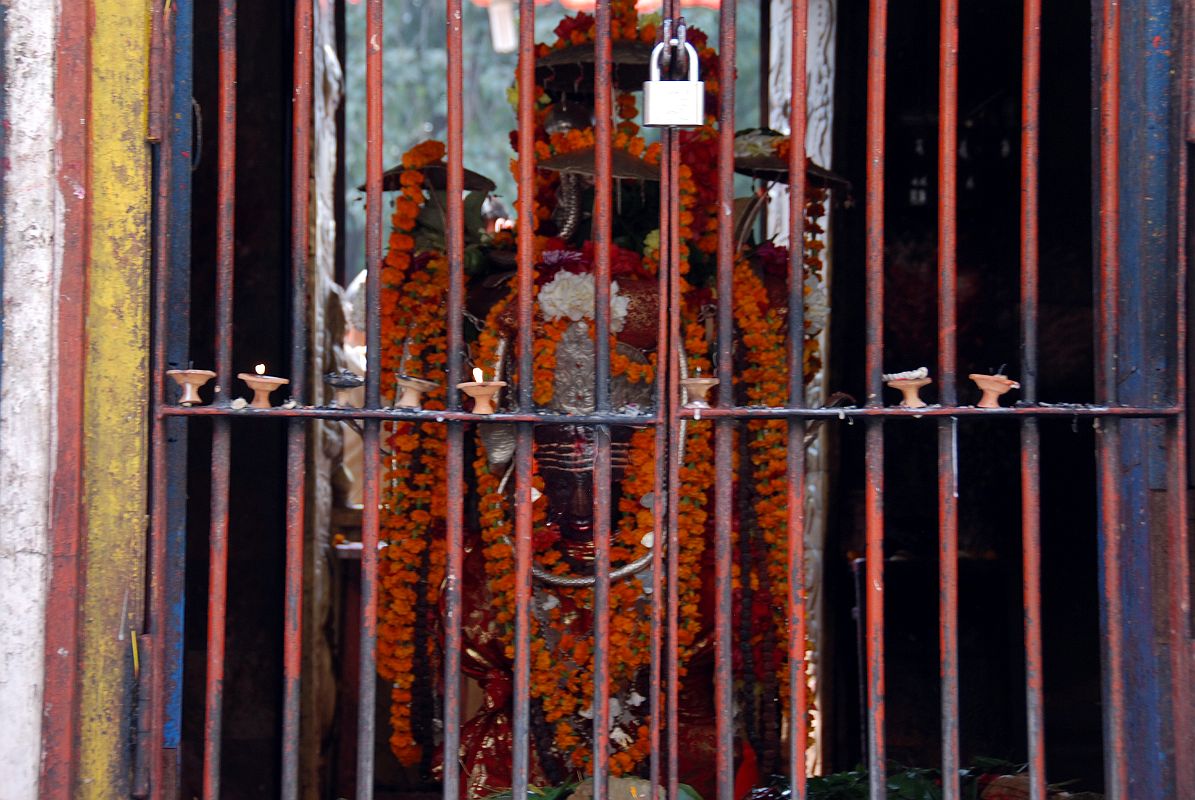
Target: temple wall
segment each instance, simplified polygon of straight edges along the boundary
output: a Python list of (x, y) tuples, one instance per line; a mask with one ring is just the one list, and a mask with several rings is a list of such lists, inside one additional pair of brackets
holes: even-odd
[(55, 449), (56, 301), (61, 255), (62, 206), (56, 191), (55, 41), (59, 6), (56, 0), (0, 1), (0, 47), (3, 53), (3, 88), (0, 92), (3, 132), (0, 136), (0, 229), (2, 236), (0, 262), (0, 495), (0, 717), (5, 728), (0, 740), (0, 764), (5, 765), (0, 797), (4, 800), (34, 800), (38, 790), (44, 669), (44, 625), (49, 562), (49, 513)]

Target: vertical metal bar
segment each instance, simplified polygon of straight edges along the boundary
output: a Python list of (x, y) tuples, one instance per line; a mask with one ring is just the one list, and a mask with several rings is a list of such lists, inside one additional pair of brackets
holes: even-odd
[[(1041, 0), (1025, 0), (1023, 16), (1021, 153), (1021, 322), (1022, 356), (1020, 380), (1025, 402), (1036, 403), (1038, 284), (1038, 183), (1041, 39)], [(1046, 779), (1044, 730), (1040, 541), (1040, 437), (1037, 419), (1026, 418), (1021, 428), (1022, 540), (1024, 625), (1028, 770), (1030, 782), (1030, 800), (1046, 800)]]
[[(805, 600), (805, 420), (791, 417), (787, 424), (787, 515), (789, 709), (789, 763), (792, 800), (804, 800), (806, 795), (806, 774), (805, 755), (808, 741), (807, 686), (805, 657), (807, 632)], [(804, 283), (806, 176), (807, 76), (808, 0), (794, 0), (791, 15), (791, 76), (788, 228), (789, 234), (788, 315), (788, 347), (787, 354), (789, 406), (805, 407), (804, 358)]]
[[(867, 407), (881, 406), (884, 302), (884, 161), (887, 13), (887, 0), (870, 0), (868, 44), (868, 82), (866, 135), (868, 159), (866, 173), (867, 200), (866, 205), (866, 347)], [(866, 528), (866, 649), (868, 684), (867, 698), (869, 783), (871, 800), (883, 800), (886, 796), (885, 748), (883, 539), (884, 531), (883, 488), (884, 453), (882, 419), (867, 421), (865, 454), (866, 486), (865, 510)]]
[[(1103, 0), (1100, 34), (1099, 113), (1099, 296), (1098, 362), (1100, 366), (1098, 397), (1103, 404), (1116, 405), (1119, 286), (1119, 121), (1120, 9), (1118, 0)], [(1105, 765), (1105, 789), (1111, 800), (1127, 800), (1128, 791), (1123, 639), (1124, 616), (1120, 569), (1121, 547), (1120, 454), (1120, 423), (1114, 418), (1100, 419), (1099, 444), (1101, 556), (1104, 610), (1104, 673), (1103, 678)]]
[[(733, 515), (733, 442), (735, 422), (721, 417), (715, 423), (715, 666), (715, 702), (717, 754), (717, 800), (733, 800), (734, 780), (733, 745), (733, 681), (731, 616), (732, 602), (732, 563), (731, 526)], [(733, 275), (735, 256), (732, 215), (728, 212), (733, 208), (736, 52), (736, 0), (723, 0), (719, 17), (718, 172), (717, 320), (717, 374), (724, 391), (724, 405), (733, 405)]]
[[(383, 88), (383, 0), (368, 0), (366, 11), (366, 90), (367, 94), (366, 165), (366, 360), (365, 407), (380, 407), (380, 274), (382, 262), (382, 178), (384, 99)], [(374, 789), (374, 761), (376, 710), (377, 593), (380, 480), (380, 421), (368, 418), (364, 423), (363, 454), (364, 459), (361, 579), (361, 633), (359, 667), (357, 738), (357, 800), (372, 800)]]
[[(237, 0), (221, 0), (219, 11), (218, 171), (217, 198), (217, 273), (215, 326), (218, 403), (230, 402), (232, 370), (232, 316), (235, 231), (236, 77), (237, 65), (236, 38)], [(227, 541), (228, 537), (231, 433), (229, 419), (219, 418), (213, 422), (207, 662), (205, 698), (204, 777), (204, 800), (216, 800), (220, 794), (220, 768), (227, 585)]]
[[(958, 82), (958, 52), (959, 24), (957, 0), (942, 0), (940, 10), (938, 147), (939, 153), (938, 188), (939, 279), (938, 306), (940, 399), (943, 406), (957, 405), (956, 302), (957, 275), (956, 252)], [(958, 800), (960, 790), (959, 761), (958, 589), (957, 506), (958, 500), (957, 419), (943, 419), (938, 422), (939, 589), (940, 674), (943, 800)]]
[[(464, 306), (463, 122), (463, 41), (461, 0), (446, 0), (447, 90), (447, 165), (446, 254), (449, 266), (449, 283), (446, 309), (448, 410), (460, 409), (460, 394), (456, 387), (460, 381), (464, 348), (462, 325)], [(446, 527), (447, 546), (445, 598), (445, 629), (444, 750), (446, 765), (456, 765), (460, 746), (461, 676), (460, 670), (462, 639), (460, 623), (463, 572), (464, 430), (461, 422), (448, 422), (446, 476), (448, 488)], [(450, 767), (445, 769), (443, 788), (445, 800), (458, 800), (460, 770)], [(526, 433), (521, 432), (521, 450), (526, 451)], [(524, 541), (518, 545), (520, 549), (528, 547)], [(521, 36), (527, 33), (521, 22)]]
[[(313, 58), (313, 0), (297, 0), (294, 13), (293, 105), (292, 114), (291, 223), (292, 300), (290, 385), (293, 399), (301, 405), (307, 402), (307, 295)], [(297, 800), (299, 794), (301, 673), (302, 665), (302, 597), (304, 557), (307, 424), (302, 419), (288, 421), (286, 545), (284, 624), (284, 687), (281, 791), (283, 800)]]
[[(595, 174), (593, 220), (591, 236), (595, 243), (596, 261), (594, 273), (595, 295), (594, 299), (596, 371), (595, 380), (595, 406), (599, 413), (610, 411), (609, 385), (610, 355), (610, 249), (612, 202), (611, 144), (613, 107), (611, 82), (612, 50), (610, 0), (597, 0), (595, 11), (595, 51), (594, 74), (595, 109)], [(609, 657), (610, 525), (611, 503), (610, 478), (610, 431), (608, 425), (595, 426), (594, 495), (593, 499), (595, 560), (594, 612), (593, 789), (594, 800), (606, 800), (609, 759)]]
[[(679, 194), (677, 187), (680, 166), (679, 137), (676, 131), (666, 128), (662, 131), (663, 153), (662, 163), (667, 165), (662, 174), (666, 179), (661, 190), (669, 192), (663, 203), (667, 208), (667, 225), (661, 239), (667, 241), (668, 315), (669, 332), (666, 357), (659, 360), (668, 370), (666, 403), (668, 427), (668, 461), (667, 614), (668, 655), (666, 681), (668, 797), (679, 797), (679, 643), (679, 502), (683, 428), (680, 418), (680, 353), (684, 345), (680, 325), (681, 287), (679, 225)], [(674, 13), (678, 4), (673, 0)]]
[[(163, 798), (166, 769), (164, 743), (165, 714), (167, 701), (165, 684), (168, 616), (168, 533), (167, 420), (155, 413), (152, 424), (151, 477), (150, 589), (151, 593), (148, 632), (155, 637), (157, 645), (150, 650), (150, 746), (147, 797)], [(158, 149), (157, 170), (153, 292), (153, 364), (150, 377), (153, 407), (165, 402), (165, 373), (168, 367), (168, 337), (167, 314), (171, 249), (171, 215), (173, 142), (159, 131), (165, 141)], [(162, 70), (159, 101), (166, 108), (171, 107), (173, 96), (173, 12), (163, 9), (159, 22)]]
[[(528, 790), (530, 693), (530, 626), (532, 537), (532, 501), (531, 497), (533, 429), (530, 424), (520, 423), (516, 432), (515, 567), (514, 743), (512, 773), (512, 800), (525, 800)], [(533, 305), (534, 283), (535, 103), (532, 91), (519, 91), (518, 96), (518, 189), (517, 340), (518, 410), (524, 413), (533, 412)], [(520, 0), (519, 22), (520, 50), (517, 85), (521, 88), (535, 86), (535, 0)]]

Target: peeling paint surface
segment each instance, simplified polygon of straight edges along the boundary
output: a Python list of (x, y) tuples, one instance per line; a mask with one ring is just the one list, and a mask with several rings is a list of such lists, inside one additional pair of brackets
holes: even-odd
[(0, 226), (2, 233), (2, 338), (0, 342), (0, 715), (5, 731), (0, 738), (0, 764), (5, 765), (0, 795), (5, 800), (32, 800), (37, 797), (44, 679), (44, 634), (48, 563), (48, 522), (54, 446), (54, 322), (58, 272), (55, 237), (60, 210), (55, 193), (54, 37), (58, 11), (56, 0), (22, 0), (18, 3), (0, 2), (3, 25), (3, 79), (6, 86), (0, 107), (4, 132)]
[(94, 0), (91, 45), (91, 196), (89, 289), (84, 401), (84, 476), (88, 526), (85, 544), (86, 578), (81, 610), (80, 743), (77, 797), (97, 799), (128, 796), (130, 702), (133, 677), (132, 636), (142, 621), (146, 524), (148, 311), (150, 168), (146, 129), (147, 74), (150, 20), (147, 0)]

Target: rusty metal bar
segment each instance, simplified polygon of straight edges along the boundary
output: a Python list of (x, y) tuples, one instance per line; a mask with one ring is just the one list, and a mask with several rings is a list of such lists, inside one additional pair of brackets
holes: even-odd
[[(1022, 352), (1020, 382), (1025, 403), (1037, 402), (1038, 226), (1038, 187), (1041, 39), (1041, 0), (1025, 0), (1023, 15), (1022, 63), (1021, 174), (1021, 328)], [(1025, 418), (1021, 428), (1022, 546), (1022, 589), (1023, 593), (1028, 771), (1030, 782), (1030, 800), (1045, 800), (1047, 791), (1045, 759), (1041, 599), (1040, 462), (1040, 435), (1037, 418)]]
[[(381, 363), (380, 276), (382, 261), (382, 195), (384, 98), (383, 91), (383, 0), (368, 0), (366, 11), (366, 221), (365, 225), (366, 287), (366, 345), (365, 406), (372, 409), (380, 406)], [(376, 714), (377, 595), (380, 477), (379, 472), (380, 420), (366, 418), (363, 439), (364, 464), (363, 491), (361, 589), (360, 610), (361, 618), (357, 734), (357, 800), (371, 800), (374, 792), (374, 759)]]
[[(237, 0), (221, 0), (219, 8), (217, 243), (215, 332), (218, 404), (225, 405), (230, 401), (232, 372), (232, 313), (235, 248), (236, 75), (237, 71), (236, 32)], [(229, 501), (231, 441), (230, 419), (218, 418), (213, 423), (208, 616), (207, 666), (205, 692), (204, 770), (203, 785), (204, 800), (216, 800), (220, 794), (220, 776), (227, 584), (227, 545), (229, 526)]]
[[(291, 192), (291, 243), (292, 281), (290, 389), (296, 403), (307, 402), (307, 297), (313, 60), (313, 0), (297, 0), (294, 13), (294, 37)], [(288, 423), (287, 446), (287, 494), (284, 628), (284, 684), (281, 792), (282, 800), (297, 800), (299, 792), (302, 648), (302, 598), (304, 563), (307, 427), (305, 420), (293, 419)]]
[[(167, 418), (155, 415), (151, 430), (151, 452), (150, 600), (147, 632), (156, 638), (158, 644), (149, 651), (149, 726), (148, 785), (139, 794), (157, 800), (165, 795), (166, 753), (164, 749), (166, 704), (166, 652), (168, 617), (168, 531)], [(156, 225), (153, 260), (153, 345), (151, 374), (151, 406), (165, 402), (168, 335), (168, 320), (171, 214), (173, 147), (168, 135), (163, 138), (159, 127), (158, 136), (166, 140), (158, 149), (155, 221)], [(163, 9), (157, 17), (161, 65), (156, 101), (168, 109), (172, 103), (174, 51), (173, 12)]]
[[(734, 420), (724, 417), (715, 420), (715, 524), (714, 541), (715, 563), (715, 674), (714, 689), (716, 734), (717, 800), (734, 800), (733, 638), (731, 634), (732, 588), (733, 451), (736, 428)], [(737, 4), (735, 0), (722, 0), (719, 21), (718, 159), (717, 287), (717, 314), (716, 373), (726, 398), (733, 397), (734, 318), (733, 271), (736, 257), (732, 215), (723, 212), (733, 208)]]
[[(957, 0), (942, 0), (940, 7), (938, 173), (938, 331), (938, 372), (941, 404), (956, 406), (957, 343), (956, 338), (957, 277), (956, 242), (957, 216), (957, 159), (959, 10)], [(939, 419), (938, 426), (939, 599), (940, 674), (943, 800), (958, 800), (960, 794), (959, 729), (958, 572), (958, 419), (953, 417)]]
[[(683, 431), (680, 414), (680, 362), (683, 345), (680, 316), (681, 292), (678, 179), (680, 168), (679, 135), (675, 130), (665, 128), (662, 133), (663, 150), (661, 192), (668, 192), (662, 203), (667, 209), (667, 227), (661, 222), (665, 235), (660, 238), (667, 243), (668, 319), (669, 335), (666, 355), (659, 359), (662, 368), (667, 367), (667, 396), (661, 400), (666, 409), (668, 424), (668, 466), (667, 609), (666, 621), (668, 646), (666, 671), (667, 779), (667, 797), (679, 797), (679, 644), (679, 504), (682, 440)], [(679, 5), (678, 0), (671, 0), (674, 15)]]
[[(531, 573), (533, 522), (532, 518), (533, 426), (522, 422), (516, 430), (515, 579), (514, 737), (512, 775), (512, 800), (525, 800), (528, 788), (530, 709), (530, 641)], [(517, 339), (518, 411), (525, 414), (534, 414), (533, 389), (533, 304), (534, 284), (535, 102), (531, 91), (521, 90), (518, 94), (518, 175), (517, 312), (519, 325)], [(520, 0), (519, 21), (520, 52), (517, 85), (521, 88), (535, 86), (535, 0)]]
[[(463, 113), (463, 12), (461, 0), (446, 0), (447, 91), (447, 167), (446, 254), (449, 267), (449, 282), (446, 308), (447, 380), (448, 411), (460, 410), (460, 392), (455, 388), (461, 381), (462, 357), (465, 351), (462, 327), (464, 310)], [(449, 421), (447, 433), (446, 481), (448, 495), (446, 522), (447, 545), (445, 598), (444, 707), (444, 751), (446, 765), (456, 765), (459, 751), (462, 691), (460, 670), (462, 639), (460, 623), (463, 571), (464, 429), (460, 421)], [(444, 800), (458, 800), (460, 771), (448, 766), (444, 771)], [(527, 450), (526, 431), (519, 431), (523, 451)], [(520, 280), (524, 280), (525, 269), (520, 269)], [(522, 542), (517, 547), (526, 548), (528, 543)]]
[[(1099, 244), (1097, 364), (1097, 396), (1104, 404), (1115, 405), (1117, 398), (1117, 353), (1120, 267), (1119, 258), (1119, 203), (1120, 9), (1118, 0), (1104, 0), (1100, 30), (1099, 93)], [(1102, 584), (1104, 613), (1103, 692), (1104, 713), (1105, 789), (1111, 800), (1126, 800), (1129, 796), (1126, 741), (1123, 630), (1125, 622), (1120, 571), (1121, 551), (1120, 441), (1119, 421), (1112, 418), (1100, 421), (1098, 448)]]
[[(599, 413), (610, 412), (610, 252), (612, 217), (612, 49), (610, 0), (597, 0), (595, 10), (594, 73), (595, 115), (595, 170), (593, 218), (590, 237), (595, 243), (594, 303), (596, 372), (595, 379), (595, 410)], [(593, 512), (594, 516), (595, 578), (593, 613), (594, 635), (593, 664), (594, 685), (593, 708), (593, 800), (606, 800), (609, 765), (609, 699), (610, 583), (611, 447), (609, 426), (599, 425), (594, 428), (595, 447)]]
[[(881, 406), (884, 299), (884, 160), (887, 18), (887, 0), (871, 0), (869, 9), (866, 143), (867, 141), (866, 200), (866, 354), (867, 406), (872, 409)], [(882, 419), (869, 419), (866, 431), (865, 459), (866, 481), (865, 515), (866, 523), (866, 633), (868, 756), (870, 800), (883, 800), (886, 796), (886, 764), (885, 729), (883, 538), (884, 532), (883, 488), (884, 450)]]
[[(808, 709), (806, 663), (807, 613), (805, 605), (805, 440), (806, 423), (803, 418), (788, 418), (786, 443), (788, 596), (789, 732), (789, 775), (792, 800), (806, 800), (806, 753), (808, 738)], [(805, 331), (804, 309), (806, 164), (808, 0), (794, 0), (791, 15), (789, 197), (788, 330), (787, 359), (789, 404), (794, 407), (805, 406), (804, 355)], [(767, 81), (761, 79), (761, 94), (767, 98)], [(761, 26), (765, 39), (769, 36), (768, 29)], [(764, 0), (764, 8), (771, 4)]]
[[(911, 408), (896, 407), (793, 408), (789, 407), (739, 407), (702, 409), (701, 418), (727, 417), (737, 419), (778, 418), (837, 419), (881, 417), (900, 419), (919, 419), (923, 417), (1068, 418), (1116, 417), (1123, 418), (1168, 418), (1183, 414), (1183, 406), (1174, 405), (1151, 407), (1054, 404), (1050, 405), (1003, 407), (999, 409), (981, 409), (974, 406)], [(164, 416), (188, 416), (291, 419), (296, 417), (340, 420), (359, 419), (376, 419), (388, 421), (527, 422), (535, 424), (624, 425), (646, 427), (667, 424), (661, 417), (610, 413), (604, 414), (569, 415), (538, 413), (497, 413), (483, 417), (468, 412), (456, 411), (419, 412), (388, 408), (276, 407), (269, 409), (235, 409), (213, 405), (188, 407), (170, 406), (159, 408), (157, 414)], [(694, 410), (681, 408), (677, 412), (683, 418), (693, 418)]]

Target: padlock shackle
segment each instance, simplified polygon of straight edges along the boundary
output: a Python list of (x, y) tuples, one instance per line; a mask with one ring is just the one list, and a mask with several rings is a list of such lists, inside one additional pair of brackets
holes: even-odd
[[(653, 82), (661, 82), (659, 61), (660, 56), (665, 48), (671, 45), (666, 39), (665, 41), (658, 42), (653, 49), (649, 58), (649, 79)], [(688, 42), (683, 43), (689, 63), (689, 74), (688, 81), (697, 82), (699, 78), (698, 54), (694, 47)]]

